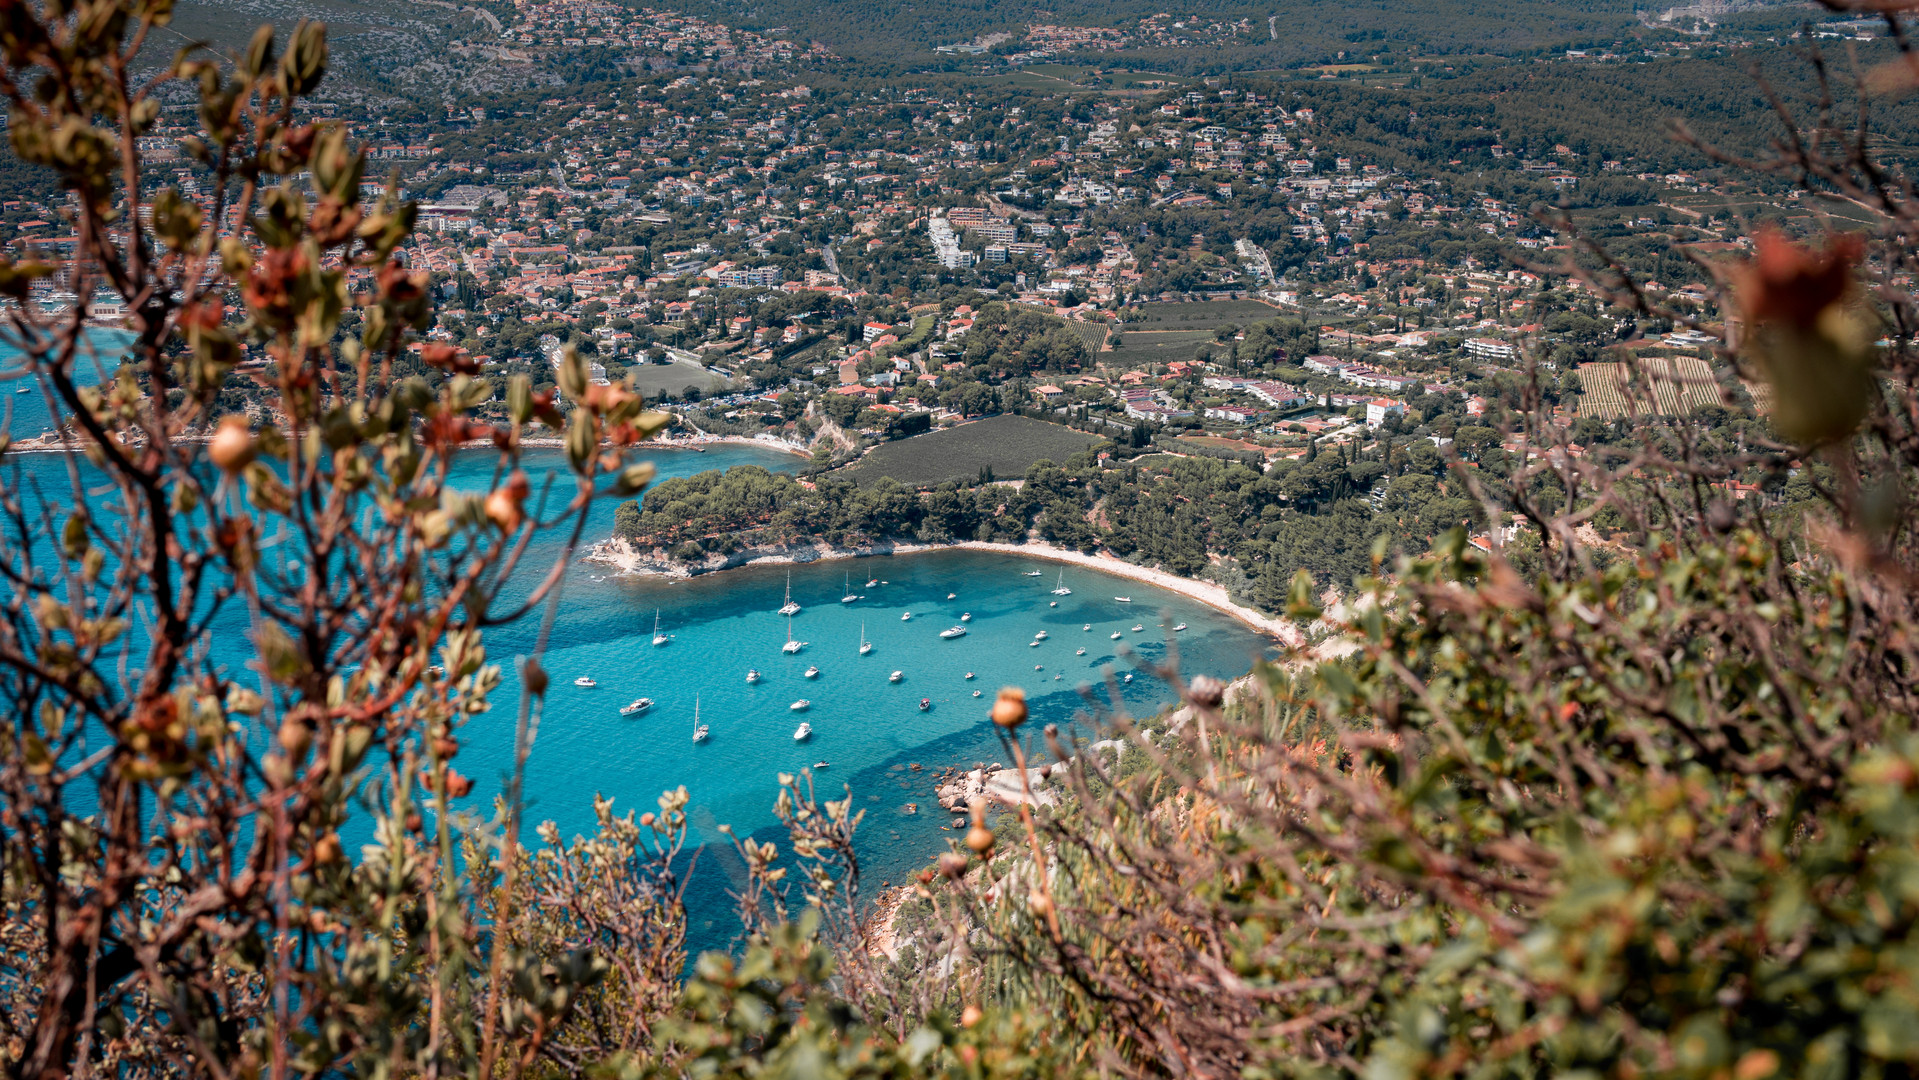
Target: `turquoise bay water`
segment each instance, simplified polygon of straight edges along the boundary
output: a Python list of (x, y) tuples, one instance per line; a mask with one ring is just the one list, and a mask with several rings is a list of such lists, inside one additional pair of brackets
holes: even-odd
[[(553, 679), (526, 775), (528, 821), (553, 820), (567, 837), (592, 829), (592, 795), (614, 797), (616, 811), (652, 809), (661, 790), (688, 787), (697, 841), (706, 847), (688, 886), (695, 948), (725, 945), (735, 930), (726, 891), (739, 869), (716, 825), (763, 839), (784, 840), (772, 812), (778, 774), (829, 761), (817, 775), (822, 795), (838, 798), (845, 785), (866, 815), (858, 844), (867, 889), (903, 879), (944, 848), (950, 817), (939, 810), (930, 782), (942, 766), (1008, 760), (985, 713), (1000, 685), (1025, 687), (1035, 722), (1069, 725), (1086, 706), (1077, 691), (1111, 665), (1121, 674), (1133, 669), (1117, 655), (1122, 641), (1152, 662), (1166, 658), (1170, 637), (1184, 674), (1242, 675), (1269, 642), (1221, 613), (1173, 593), (1081, 568), (1064, 569), (1071, 596), (1054, 597), (1059, 566), (1028, 557), (979, 552), (939, 551), (791, 567), (792, 597), (804, 606), (790, 628), (808, 646), (795, 656), (782, 653), (789, 621), (780, 615), (789, 568), (760, 565), (682, 581), (616, 576), (606, 567), (578, 561), (569, 569), (544, 662)], [(477, 782), (470, 806), (482, 812), (511, 771), (518, 686), (512, 660), (535, 649), (538, 616), (487, 633), (488, 655), (508, 673), (491, 712), (468, 721), (458, 767)], [(757, 446), (714, 446), (703, 452), (657, 449), (646, 454), (664, 478), (747, 464), (792, 473), (804, 459)], [(54, 499), (66, 498), (68, 458), (57, 453), (8, 455), (6, 483), (35, 484)], [(234, 676), (251, 682), (244, 611), (234, 604), (212, 626), (214, 657)], [(1143, 674), (1121, 689), (1128, 709), (1147, 714), (1171, 698), (1164, 686)], [(497, 456), (471, 451), (451, 467), (457, 486), (484, 489)], [(36, 394), (12, 396), (15, 435), (37, 434), (46, 416)], [(550, 533), (529, 552), (518, 593), (563, 549)], [(532, 450), (524, 461), (538, 491), (543, 473), (565, 470), (557, 450)], [(588, 542), (611, 534), (615, 501), (596, 504), (583, 535)], [(618, 708), (641, 695), (657, 703), (639, 716), (621, 717)], [(937, 636), (970, 611), (969, 634), (954, 641)], [(712, 737), (702, 745), (691, 742), (696, 703)], [(656, 611), (671, 644), (651, 645)], [(814, 727), (810, 742), (792, 739), (801, 719)], [(598, 680), (596, 689), (572, 685), (580, 674)], [(744, 680), (751, 667), (765, 676), (756, 686)], [(862, 630), (875, 649), (858, 656)], [(803, 714), (788, 707), (802, 697), (812, 704)], [(842, 604), (848, 586), (863, 599)]]
[[(791, 621), (793, 636), (810, 644), (796, 655), (783, 654), (785, 567), (751, 567), (680, 583), (635, 579), (582, 580), (575, 572), (545, 662), (554, 680), (527, 773), (531, 820), (552, 819), (568, 834), (590, 828), (590, 793), (597, 791), (647, 810), (660, 790), (687, 785), (701, 839), (717, 842), (716, 823), (777, 840), (771, 809), (778, 774), (829, 761), (815, 781), (835, 798), (846, 784), (866, 817), (861, 852), (869, 884), (901, 880), (944, 847), (940, 830), (951, 821), (932, 797), (931, 774), (943, 765), (1008, 760), (985, 714), (1000, 685), (1024, 687), (1035, 724), (1071, 725), (1086, 704), (1077, 691), (1111, 666), (1122, 675), (1133, 668), (1116, 651), (1125, 642), (1144, 660), (1162, 661), (1173, 637), (1181, 671), (1232, 677), (1246, 673), (1267, 642), (1227, 617), (1185, 597), (1088, 570), (1065, 570), (1072, 596), (1054, 598), (1057, 565), (1019, 556), (951, 550), (794, 567), (793, 596), (805, 609)], [(471, 723), (461, 765), (483, 779), (510, 766), (512, 717), (498, 710)], [(1120, 687), (1128, 709), (1148, 715), (1172, 697), (1162, 683), (1143, 675)], [(617, 709), (642, 695), (657, 703), (640, 716), (621, 717)], [(702, 745), (691, 742), (696, 701), (712, 736)], [(948, 641), (937, 636), (970, 612), (967, 636)], [(654, 608), (671, 644), (652, 646)], [(862, 600), (841, 604), (847, 573)], [(792, 739), (802, 718), (814, 728), (805, 744)], [(599, 681), (591, 690), (572, 685), (583, 674)], [(789, 708), (799, 698), (812, 702), (803, 714)], [(862, 632), (876, 648), (858, 655)], [(764, 676), (748, 685), (749, 668)]]

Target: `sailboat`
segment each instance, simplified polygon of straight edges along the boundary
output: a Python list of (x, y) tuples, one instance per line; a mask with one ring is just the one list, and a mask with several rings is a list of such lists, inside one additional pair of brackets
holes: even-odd
[(1053, 595), (1060, 596), (1071, 595), (1072, 591), (1069, 587), (1064, 586), (1063, 581), (1063, 569), (1062, 567), (1056, 587), (1052, 592)]
[(873, 644), (864, 638), (864, 623), (862, 623), (859, 651), (859, 655), (864, 656), (870, 654), (873, 648)]
[(694, 729), (692, 737), (693, 742), (698, 743), (706, 740), (709, 733), (709, 727), (699, 721), (699, 699), (696, 694), (696, 712)]
[(671, 638), (660, 630), (660, 620), (659, 609), (656, 608), (656, 619), (655, 632), (652, 639), (652, 644), (657, 647), (670, 643)]
[(791, 634), (791, 619), (789, 615), (789, 623), (787, 640), (782, 649), (783, 652), (789, 654), (796, 654), (804, 648), (807, 643), (794, 639)]
[(851, 592), (850, 581), (850, 575), (844, 579), (843, 586), (845, 593), (841, 599), (841, 603), (848, 604), (856, 601), (862, 597)]
[(785, 601), (782, 607), (777, 612), (790, 617), (801, 610), (801, 606), (792, 600), (791, 596), (790, 585), (791, 576), (789, 571), (786, 588)]

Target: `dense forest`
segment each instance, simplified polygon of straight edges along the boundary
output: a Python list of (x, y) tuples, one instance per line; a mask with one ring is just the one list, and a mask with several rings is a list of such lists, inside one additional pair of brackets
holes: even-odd
[[(1253, 8), (1231, 0), (1209, 0), (1173, 13), (1201, 24), (1249, 22), (1250, 30), (1207, 48), (1163, 48), (1128, 51), (1126, 58), (1160, 70), (1187, 72), (1283, 67), (1355, 49), (1439, 53), (1523, 51), (1621, 36), (1631, 27), (1635, 6), (1622, 0), (1523, 0), (1494, 8), (1451, 0), (1353, 3), (1307, 0)], [(686, 9), (729, 22), (758, 27), (787, 26), (865, 64), (912, 65), (936, 61), (931, 47), (1013, 29), (1033, 21), (1128, 28), (1168, 8), (1135, 0), (1109, 4), (1087, 0), (1040, 5), (1024, 0), (970, 0), (960, 3), (894, 5), (857, 0), (798, 3), (793, 0), (699, 0)], [(1269, 31), (1268, 17), (1276, 17), (1277, 32)]]

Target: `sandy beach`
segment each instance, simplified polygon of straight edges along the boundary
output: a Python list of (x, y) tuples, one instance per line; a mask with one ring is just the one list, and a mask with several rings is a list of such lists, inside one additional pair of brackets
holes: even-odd
[[(788, 453), (801, 457), (810, 457), (809, 451), (788, 442), (742, 436), (703, 435), (681, 438), (657, 438), (628, 449), (630, 453), (642, 454), (657, 451), (698, 451), (706, 447), (720, 445), (737, 445)], [(6, 453), (71, 453), (83, 451), (87, 439), (71, 432), (64, 438), (57, 432), (51, 432), (16, 439), (7, 446)], [(564, 449), (565, 440), (557, 436), (523, 436), (519, 442), (522, 449)], [(200, 444), (210, 441), (211, 433), (194, 432), (174, 435), (173, 442), (180, 444)], [(496, 446), (489, 438), (459, 443), (459, 450), (491, 450)], [(602, 448), (613, 448), (611, 442), (602, 442)]]
[(1234, 603), (1224, 588), (1212, 582), (1183, 577), (1159, 569), (1136, 565), (1107, 554), (1089, 555), (1038, 541), (1022, 544), (964, 541), (945, 544), (890, 543), (857, 549), (837, 548), (826, 544), (802, 545), (779, 549), (750, 549), (727, 556), (712, 556), (689, 565), (635, 550), (616, 537), (590, 546), (582, 559), (616, 568), (622, 574), (685, 578), (750, 565), (804, 563), (938, 550), (975, 550), (1022, 556), (1075, 565), (1162, 588), (1213, 607), (1257, 631), (1292, 645), (1304, 644), (1305, 633), (1296, 624)]

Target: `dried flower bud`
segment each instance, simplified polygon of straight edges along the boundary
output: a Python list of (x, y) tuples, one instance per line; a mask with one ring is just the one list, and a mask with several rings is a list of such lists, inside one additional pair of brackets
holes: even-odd
[(237, 473), (254, 460), (257, 453), (253, 437), (244, 418), (232, 414), (221, 420), (208, 445), (208, 453), (215, 466), (229, 474)]
[(964, 1028), (970, 1028), (978, 1023), (983, 1018), (983, 1011), (975, 1004), (967, 1004), (962, 1011), (959, 1024)]
[(329, 865), (340, 860), (342, 853), (342, 847), (338, 834), (329, 832), (315, 841), (312, 850), (312, 858), (317, 865)]
[(1015, 729), (1027, 720), (1027, 708), (1024, 691), (1017, 687), (1006, 687), (1001, 689), (991, 711), (991, 718), (996, 725), (1009, 730)]
[(1045, 893), (1036, 887), (1029, 892), (1027, 899), (1029, 907), (1037, 917), (1045, 918), (1051, 914), (1054, 907), (1052, 899)]
[(473, 787), (473, 780), (449, 769), (446, 774), (446, 794), (448, 798), (462, 798), (470, 794)]
[(459, 743), (454, 738), (443, 736), (432, 740), (433, 753), (441, 760), (450, 760), (456, 756), (459, 750)]
[(304, 754), (311, 741), (311, 732), (305, 723), (297, 720), (288, 720), (281, 725), (278, 732), (278, 739), (290, 761), (298, 761)]
[(642, 814), (639, 819), (639, 823), (644, 827), (652, 827), (657, 819), (654, 813), (648, 812)]
[(1202, 708), (1217, 709), (1224, 700), (1226, 686), (1218, 679), (1208, 675), (1199, 675), (1192, 679), (1188, 686), (1187, 693), (1188, 700)]
[(994, 833), (982, 826), (976, 824), (970, 829), (965, 838), (966, 845), (978, 855), (983, 856), (992, 848), (995, 842)]
[(511, 534), (518, 530), (523, 520), (521, 498), (508, 488), (503, 487), (492, 491), (485, 500), (484, 511), (489, 520), (504, 533)]
[(523, 676), (527, 691), (536, 697), (544, 695), (548, 687), (549, 677), (536, 659), (529, 658), (525, 663), (523, 669)]
[(949, 852), (940, 855), (938, 861), (938, 867), (941, 874), (951, 879), (956, 879), (965, 873), (969, 862), (966, 857), (956, 852)]

